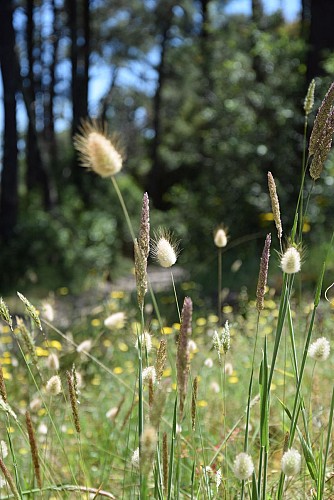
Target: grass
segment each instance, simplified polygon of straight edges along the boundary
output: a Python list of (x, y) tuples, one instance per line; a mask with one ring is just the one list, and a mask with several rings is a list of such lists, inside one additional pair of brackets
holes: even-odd
[[(115, 291), (89, 315), (62, 332), (50, 318), (51, 309), (39, 310), (20, 294), (15, 305), (19, 318), (11, 318), (5, 302), (0, 303), (1, 325), (0, 426), (9, 454), (3, 451), (0, 463), (3, 476), (0, 498), (152, 498), (233, 499), (330, 498), (334, 495), (332, 437), (332, 420), (334, 411), (333, 360), (328, 354), (328, 340), (321, 340), (322, 352), (313, 343), (316, 338), (330, 337), (332, 325), (332, 305), (323, 298), (327, 262), (333, 239), (329, 242), (327, 256), (319, 262), (317, 285), (307, 297), (303, 292), (302, 274), (299, 270), (303, 235), (302, 230), (310, 193), (305, 197), (303, 182), (311, 159), (304, 154), (302, 165), (302, 183), (286, 251), (278, 232), (277, 249), (284, 256), (279, 281), (270, 266), (268, 278), (269, 242), (268, 236), (261, 260), (256, 300), (248, 300), (244, 289), (237, 303), (223, 305), (221, 291), (226, 271), (221, 246), (218, 250), (218, 310), (205, 310), (199, 301), (191, 300), (193, 283), (176, 286), (171, 273), (169, 293), (156, 295), (147, 278), (147, 254), (149, 239), (148, 199), (144, 197), (138, 243), (112, 168), (112, 179), (136, 249), (135, 267), (137, 283), (137, 298), (120, 290)], [(155, 243), (155, 256), (163, 267), (171, 267), (178, 256), (167, 232)], [(80, 145), (85, 148), (85, 165), (107, 160), (98, 133), (94, 133), (94, 156), (89, 148), (89, 134)], [(322, 118), (317, 148), (327, 149), (328, 123)], [(271, 196), (276, 227), (280, 224), (275, 188), (271, 184)], [(332, 91), (325, 97), (326, 113), (334, 113), (332, 105), (328, 106)], [(127, 321), (116, 320), (115, 313), (124, 313)], [(151, 342), (144, 342), (144, 331), (149, 331)], [(105, 173), (109, 165), (104, 163), (99, 170)], [(48, 381), (56, 376), (52, 391)], [(319, 175), (318, 158), (315, 171)]]

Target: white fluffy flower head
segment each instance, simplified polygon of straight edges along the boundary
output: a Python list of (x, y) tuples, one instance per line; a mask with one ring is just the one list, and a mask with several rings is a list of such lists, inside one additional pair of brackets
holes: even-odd
[(81, 129), (81, 133), (77, 134), (74, 139), (74, 145), (80, 155), (80, 159), (82, 166), (89, 168), (102, 177), (110, 177), (115, 175), (121, 170), (123, 162), (122, 155), (115, 143), (115, 139), (108, 136), (107, 130), (97, 126), (97, 124), (86, 122)]
[(85, 352), (89, 352), (92, 346), (92, 342), (90, 339), (86, 339), (88, 340), (85, 340), (78, 345), (76, 350), (77, 350), (78, 353)]
[(291, 246), (284, 253), (281, 258), (281, 267), (284, 273), (289, 274), (294, 274), (300, 271), (301, 267), (301, 255), (300, 253), (295, 247)]
[(172, 234), (167, 231), (163, 230), (159, 230), (155, 235), (152, 247), (152, 253), (157, 262), (163, 267), (166, 268), (172, 267), (176, 262), (179, 252), (178, 246), (178, 242), (174, 238)]
[(296, 475), (300, 472), (301, 466), (301, 456), (299, 452), (295, 449), (291, 448), (283, 454), (282, 460), (281, 462), (282, 470), (285, 475), (289, 477)]
[(156, 380), (156, 371), (154, 366), (149, 366), (145, 368), (142, 373), (142, 378), (144, 383), (149, 381), (151, 378), (153, 383), (154, 384)]
[(52, 396), (58, 395), (61, 391), (61, 381), (59, 376), (57, 374), (49, 379), (46, 385), (46, 393)]
[(222, 248), (226, 246), (228, 241), (227, 232), (223, 227), (219, 227), (215, 232), (214, 237), (214, 241), (215, 245), (219, 248)]
[(124, 312), (118, 312), (111, 315), (104, 320), (104, 324), (107, 328), (112, 329), (121, 329), (123, 328), (125, 324), (126, 316)]
[(236, 477), (241, 480), (245, 480), (247, 479), (253, 474), (254, 468), (252, 457), (246, 453), (242, 452), (236, 456), (233, 469)]
[[(152, 339), (150, 334), (146, 331), (144, 331), (143, 334), (140, 335), (140, 341), (142, 349), (146, 350), (149, 354), (152, 348)], [(135, 345), (138, 350), (139, 348), (139, 343), (137, 338)]]
[(328, 359), (330, 352), (330, 344), (328, 340), (324, 337), (320, 337), (322, 338), (319, 338), (311, 344), (308, 351), (308, 355), (316, 361), (324, 361)]

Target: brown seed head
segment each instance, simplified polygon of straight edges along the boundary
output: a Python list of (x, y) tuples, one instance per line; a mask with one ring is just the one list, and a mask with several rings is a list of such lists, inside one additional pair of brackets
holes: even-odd
[(329, 114), (334, 103), (334, 81), (330, 87), (324, 98), (316, 116), (313, 127), (309, 143), (309, 155), (315, 154), (318, 147), (318, 143), (322, 136)]
[(196, 408), (198, 392), (198, 378), (197, 375), (194, 379), (193, 383), (192, 400), (192, 406), (191, 410), (192, 420), (192, 430), (195, 431), (196, 415)]
[(280, 214), (280, 210), (279, 201), (277, 193), (276, 186), (274, 179), (271, 173), (272, 172), (268, 172), (268, 185), (271, 202), (274, 219), (278, 234), (278, 238), (281, 239), (282, 237), (282, 226)]
[(268, 234), (266, 238), (264, 246), (260, 263), (260, 268), (257, 287), (256, 296), (257, 298), (256, 303), (256, 307), (259, 313), (264, 309), (264, 300), (265, 290), (267, 282), (268, 271), (270, 252), (271, 238), (271, 234)]
[(135, 239), (134, 244), (134, 250), (135, 270), (137, 293), (137, 299), (140, 310), (143, 308), (145, 295), (147, 291), (147, 258), (140, 247), (137, 239)]
[(310, 168), (310, 175), (313, 180), (316, 180), (320, 178), (323, 168), (325, 162), (331, 148), (332, 143), (332, 139), (334, 131), (334, 106), (330, 112), (328, 118), (322, 131), (322, 135), (317, 143), (317, 147), (314, 154)]
[(180, 419), (182, 418), (184, 409), (184, 403), (186, 395), (189, 372), (190, 359), (189, 356), (188, 339), (191, 333), (192, 309), (192, 300), (187, 296), (184, 301), (181, 317), (181, 321), (180, 332), (177, 350), (177, 380), (179, 396), (179, 405)]
[(26, 416), (26, 423), (31, 451), (34, 469), (37, 481), (38, 486), (41, 490), (42, 486), (42, 483), (40, 471), (40, 467), (38, 455), (38, 451), (37, 444), (33, 427), (31, 417), (29, 411), (26, 411), (25, 418)]
[(163, 338), (160, 342), (159, 348), (158, 349), (156, 363), (155, 367), (156, 371), (156, 379), (158, 383), (161, 379), (165, 367), (167, 356), (167, 341)]

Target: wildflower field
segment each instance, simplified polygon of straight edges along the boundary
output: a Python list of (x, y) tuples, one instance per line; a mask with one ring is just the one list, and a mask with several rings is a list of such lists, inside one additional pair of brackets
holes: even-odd
[[(325, 254), (319, 258), (318, 277), (313, 291), (304, 292), (303, 265), (307, 256), (303, 251), (303, 224), (312, 190), (304, 191), (305, 175), (321, 183), (321, 172), (330, 149), (334, 125), (334, 83), (325, 97), (316, 117), (309, 143), (302, 161), (300, 193), (289, 229), (282, 227), (279, 197), (273, 176), (268, 172), (268, 189), (272, 205), (273, 223), (271, 234), (264, 235), (263, 253), (258, 255), (259, 277), (249, 297), (244, 290), (230, 303), (224, 289), (224, 253), (229, 244), (228, 230), (220, 225), (212, 238), (212, 252), (216, 254), (217, 284), (216, 307), (207, 308), (193, 281), (176, 282), (172, 273), (179, 251), (177, 239), (168, 229), (150, 228), (149, 194), (144, 193), (142, 206), (138, 208), (138, 233), (134, 230), (115, 176), (122, 168), (122, 154), (104, 132), (94, 124), (87, 125), (74, 141), (85, 165), (101, 176), (112, 180), (133, 239), (136, 288), (133, 293), (115, 290), (63, 330), (51, 303), (38, 303), (21, 293), (0, 302), (1, 326), (0, 392), (1, 426), (0, 466), (1, 480), (0, 498), (88, 498), (227, 499), (334, 498), (332, 427), (334, 405), (333, 358), (330, 351), (333, 311), (331, 302), (332, 290), (325, 267), (332, 256), (333, 237)], [(150, 257), (170, 275), (169, 290), (157, 293), (150, 284)], [(313, 105), (314, 81), (305, 100), (305, 141), (307, 134), (308, 117)]]

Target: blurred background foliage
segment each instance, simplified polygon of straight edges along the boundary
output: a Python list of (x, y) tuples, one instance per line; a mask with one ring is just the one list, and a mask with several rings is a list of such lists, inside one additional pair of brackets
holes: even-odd
[[(205, 282), (207, 291), (216, 287), (216, 267), (213, 234), (214, 228), (223, 222), (228, 227), (230, 238), (224, 257), (224, 272), (232, 268), (224, 283), (237, 293), (245, 284), (253, 294), (257, 277), (259, 258), (266, 232), (275, 233), (267, 190), (267, 170), (271, 171), (276, 179), (286, 235), (291, 228), (301, 174), (304, 120), (303, 101), (311, 78), (317, 78), (315, 111), (333, 78), (334, 66), (333, 6), (331, 1), (302, 1), (300, 18), (288, 23), (280, 11), (267, 15), (265, 1), (252, 0), (249, 14), (228, 14), (229, 0), (144, 0), (115, 1), (81, 0), (3, 0), (0, 15), (0, 59), (3, 88), (2, 158), (0, 212), (0, 268), (2, 292), (38, 284), (43, 290), (66, 286), (74, 290), (85, 288), (95, 281), (114, 280), (131, 269), (132, 245), (112, 184), (79, 168), (71, 140), (82, 119), (91, 116), (108, 123), (110, 131), (119, 133), (127, 153), (126, 167), (117, 178), (136, 227), (139, 219), (142, 194), (147, 189), (151, 202), (152, 227), (163, 225), (173, 229), (183, 248), (179, 261), (197, 283)], [(334, 162), (330, 158), (321, 179), (314, 185), (304, 230), (308, 256), (307, 275), (311, 283), (315, 281), (333, 224), (333, 184)]]

